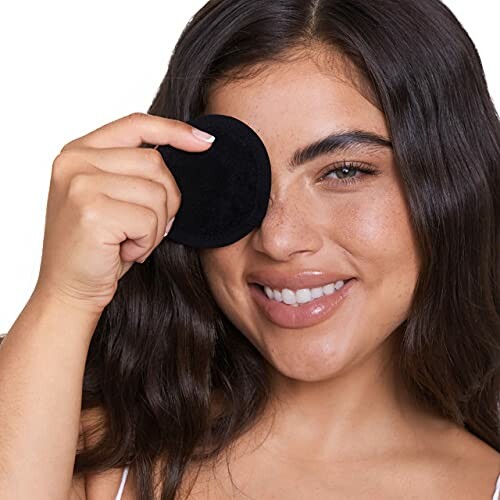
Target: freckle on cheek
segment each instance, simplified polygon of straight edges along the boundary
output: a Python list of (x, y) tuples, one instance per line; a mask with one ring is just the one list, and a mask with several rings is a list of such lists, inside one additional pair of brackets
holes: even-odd
[(351, 228), (351, 232), (356, 241), (362, 244), (366, 244), (367, 246), (371, 246), (380, 240), (384, 240), (390, 232), (387, 226), (389, 221), (381, 219), (379, 215), (373, 214), (371, 215), (357, 218), (352, 221)]

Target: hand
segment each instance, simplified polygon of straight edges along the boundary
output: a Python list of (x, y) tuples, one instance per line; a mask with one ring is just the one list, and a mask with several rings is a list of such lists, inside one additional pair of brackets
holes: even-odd
[(191, 152), (205, 151), (212, 144), (193, 136), (191, 125), (181, 121), (140, 113), (134, 113), (103, 126), (65, 145), (53, 163), (47, 207), (43, 248), (39, 275), (36, 287), (94, 313), (100, 313), (111, 301), (116, 291), (119, 279), (130, 269), (134, 262), (144, 261), (163, 239), (167, 223), (176, 215), (181, 203), (181, 193), (172, 174), (156, 149), (138, 147), (143, 143), (160, 145), (169, 144), (176, 148)]

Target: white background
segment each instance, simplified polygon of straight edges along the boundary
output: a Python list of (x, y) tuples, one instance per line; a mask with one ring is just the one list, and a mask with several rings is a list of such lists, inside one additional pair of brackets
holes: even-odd
[[(31, 295), (38, 276), (43, 240), (45, 213), (52, 162), (64, 144), (109, 122), (135, 111), (146, 112), (166, 72), (169, 59), (176, 41), (185, 25), (198, 9), (205, 4), (205, 0), (162, 1), (88, 0), (84, 2), (20, 0), (0, 3), (0, 62), (1, 66), (0, 93), (0, 152), (0, 333), (8, 331)], [(500, 68), (498, 64), (500, 6), (496, 0), (446, 0), (448, 5), (471, 36), (481, 56), (490, 90), (498, 111), (500, 100)]]

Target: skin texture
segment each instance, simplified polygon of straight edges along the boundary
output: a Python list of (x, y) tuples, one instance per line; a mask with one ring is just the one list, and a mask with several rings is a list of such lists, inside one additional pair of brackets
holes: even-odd
[[(212, 92), (207, 112), (232, 115), (248, 124), (259, 134), (269, 153), (272, 171), (271, 201), (262, 226), (231, 246), (204, 250), (200, 256), (212, 291), (224, 313), (259, 350), (273, 368), (275, 392), (288, 406), (280, 421), (280, 432), (294, 437), (293, 443), (286, 446), (292, 456), (340, 454), (359, 454), (367, 445), (389, 437), (383, 424), (389, 417), (396, 426), (406, 407), (399, 402), (391, 373), (387, 368), (391, 350), (391, 334), (407, 316), (418, 273), (419, 262), (402, 188), (391, 149), (375, 152), (367, 148), (355, 153), (335, 153), (322, 156), (289, 173), (285, 165), (295, 149), (340, 129), (365, 129), (389, 138), (384, 115), (344, 79), (334, 79), (310, 60), (277, 65), (255, 80), (221, 86)], [(287, 330), (268, 321), (253, 302), (246, 281), (246, 274), (256, 268), (274, 268), (291, 273), (304, 269), (337, 270), (358, 278), (343, 306), (328, 320), (308, 328)], [(379, 176), (355, 173), (357, 184), (341, 184), (342, 172), (330, 174), (326, 180), (319, 180), (327, 167), (340, 166), (343, 160), (368, 164), (379, 170)], [(364, 436), (361, 449), (353, 450), (352, 431)], [(385, 435), (370, 436), (378, 426)]]
[[(489, 497), (500, 466), (499, 454), (474, 436), (443, 419), (426, 414), (412, 404), (398, 384), (398, 376), (391, 357), (397, 328), (407, 316), (419, 271), (420, 261), (399, 173), (391, 149), (327, 154), (289, 173), (286, 166), (294, 150), (340, 129), (364, 129), (390, 138), (383, 113), (363, 96), (340, 63), (334, 73), (319, 58), (309, 57), (290, 62), (270, 64), (263, 74), (237, 82), (223, 82), (212, 88), (205, 112), (231, 115), (245, 122), (259, 134), (267, 149), (272, 167), (272, 192), (267, 214), (261, 226), (239, 241), (227, 247), (201, 250), (200, 257), (213, 295), (228, 318), (257, 347), (271, 368), (275, 400), (268, 414), (274, 416), (274, 427), (258, 426), (236, 445), (230, 472), (238, 486), (255, 498), (287, 497), (300, 499), (314, 492), (316, 498), (331, 498), (334, 491), (344, 498), (402, 498), (409, 489), (425, 498), (458, 498)], [(286, 330), (270, 322), (260, 313), (249, 292), (245, 276), (254, 269), (273, 268), (292, 273), (305, 269), (346, 271), (358, 280), (342, 307), (327, 321), (305, 329)], [(340, 166), (343, 160), (364, 163), (378, 170), (379, 175), (352, 174), (359, 181), (354, 184), (341, 184), (342, 172), (329, 174), (328, 179), (320, 180), (328, 167)], [(218, 473), (218, 486), (209, 488), (207, 476), (194, 491), (201, 498), (224, 498), (232, 489), (224, 463)], [(362, 470), (367, 486), (360, 487), (359, 474)]]
[[(227, 247), (201, 250), (200, 256), (212, 293), (225, 314), (260, 351), (271, 369), (274, 399), (263, 420), (242, 438), (216, 464), (206, 464), (199, 472), (196, 466), (187, 468), (179, 497), (193, 500), (259, 499), (392, 500), (407, 498), (434, 500), (490, 500), (500, 466), (500, 454), (470, 433), (438, 417), (424, 413), (411, 403), (398, 383), (399, 377), (391, 361), (397, 328), (407, 316), (420, 264), (403, 190), (391, 150), (365, 150), (347, 154), (329, 154), (290, 173), (285, 167), (291, 154), (298, 148), (339, 129), (364, 129), (389, 137), (383, 114), (361, 94), (340, 67), (334, 73), (311, 56), (291, 62), (270, 64), (264, 74), (233, 83), (223, 82), (212, 89), (205, 112), (232, 115), (255, 129), (267, 147), (272, 169), (272, 191), (268, 211), (261, 226), (241, 240)], [(337, 269), (358, 279), (341, 308), (328, 321), (303, 330), (286, 330), (265, 320), (251, 299), (245, 276), (254, 269), (275, 268), (288, 272)], [(122, 469), (86, 478), (86, 499), (113, 498), (119, 487)], [(341, 184), (342, 171), (320, 180), (327, 170), (339, 165), (343, 160), (369, 164), (381, 173), (376, 176), (360, 176), (357, 184)], [(134, 473), (128, 476), (122, 500), (136, 500)]]

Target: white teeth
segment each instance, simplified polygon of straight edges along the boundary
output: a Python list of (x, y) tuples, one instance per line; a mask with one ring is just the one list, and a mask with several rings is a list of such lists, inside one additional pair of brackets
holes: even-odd
[(282, 295), (284, 303), (289, 305), (294, 304), (298, 301), (297, 300), (296, 294), (292, 291), (288, 289), (283, 289), (282, 291)]
[(311, 289), (306, 288), (295, 291), (288, 289), (278, 290), (274, 290), (269, 287), (265, 286), (264, 289), (267, 296), (270, 300), (275, 300), (279, 302), (283, 302), (294, 307), (299, 307), (300, 304), (307, 303), (324, 295), (330, 295), (344, 286), (344, 280), (340, 280), (334, 283), (330, 283), (324, 286)]
[(301, 304), (304, 303), (308, 302), (313, 299), (312, 298), (312, 293), (310, 289), (299, 289), (295, 294), (297, 303)]

